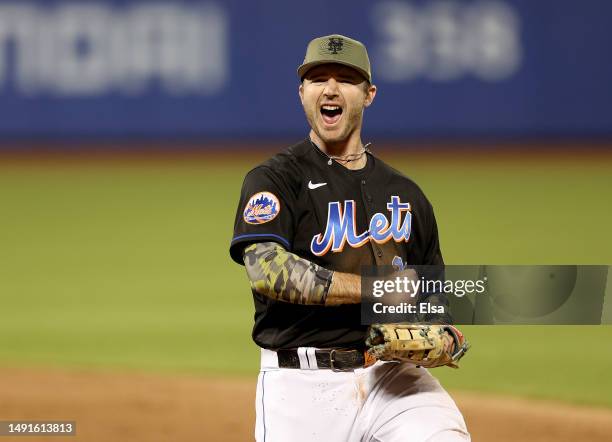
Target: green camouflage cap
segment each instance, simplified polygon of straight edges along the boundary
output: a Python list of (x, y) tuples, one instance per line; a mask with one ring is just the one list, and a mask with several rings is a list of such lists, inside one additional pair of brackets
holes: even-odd
[(297, 70), (299, 78), (302, 79), (308, 70), (321, 64), (336, 63), (348, 66), (355, 69), (363, 75), (371, 85), (372, 81), (370, 63), (366, 48), (361, 42), (339, 34), (334, 34), (327, 36), (319, 37), (312, 40), (308, 45), (305, 58), (303, 63)]

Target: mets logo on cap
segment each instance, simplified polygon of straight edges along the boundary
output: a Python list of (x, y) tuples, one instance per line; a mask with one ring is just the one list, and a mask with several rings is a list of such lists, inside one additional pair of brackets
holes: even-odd
[(260, 224), (268, 222), (274, 219), (280, 211), (280, 204), (278, 198), (270, 192), (265, 191), (257, 193), (250, 197), (249, 201), (246, 206), (243, 215), (244, 220), (249, 224)]

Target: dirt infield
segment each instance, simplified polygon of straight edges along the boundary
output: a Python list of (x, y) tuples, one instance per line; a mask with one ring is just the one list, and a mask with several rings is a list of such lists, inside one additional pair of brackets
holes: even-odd
[[(18, 441), (85, 441), (89, 442), (104, 441), (154, 442), (159, 441), (252, 441), (254, 388), (255, 380), (230, 379), (188, 376), (122, 374), (0, 369), (0, 420), (73, 420), (77, 422), (77, 437), (1, 437), (1, 442)], [(612, 431), (612, 410), (586, 408), (553, 403), (477, 395), (470, 393), (453, 394), (464, 413), (474, 441), (556, 441), (567, 442), (608, 440)]]

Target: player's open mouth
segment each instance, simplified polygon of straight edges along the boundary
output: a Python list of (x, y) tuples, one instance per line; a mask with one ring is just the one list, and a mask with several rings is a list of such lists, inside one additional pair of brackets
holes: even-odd
[(320, 110), (323, 121), (328, 125), (333, 125), (337, 123), (340, 119), (343, 111), (341, 107), (336, 105), (323, 105)]

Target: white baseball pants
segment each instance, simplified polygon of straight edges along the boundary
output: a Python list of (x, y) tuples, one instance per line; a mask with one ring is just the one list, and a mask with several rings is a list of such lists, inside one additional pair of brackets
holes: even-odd
[[(471, 441), (463, 418), (455, 403), (439, 383), (426, 369), (403, 363), (378, 362), (370, 367), (347, 372), (337, 372), (327, 369), (320, 369), (307, 365), (316, 358), (301, 358), (301, 369), (279, 368), (275, 351), (262, 349), (256, 396), (256, 420), (255, 437), (257, 442), (460, 442)], [(311, 352), (314, 356), (314, 348), (303, 348), (302, 353)]]

